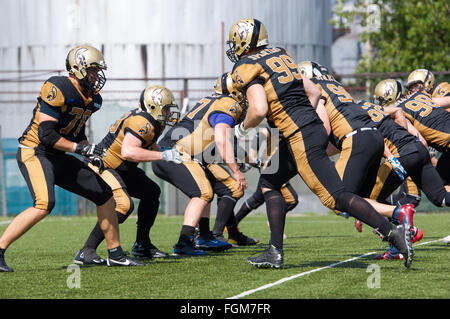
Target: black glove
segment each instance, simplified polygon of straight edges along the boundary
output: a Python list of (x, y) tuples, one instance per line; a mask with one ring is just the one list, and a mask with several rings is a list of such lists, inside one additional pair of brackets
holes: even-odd
[(74, 153), (79, 154), (83, 156), (89, 157), (94, 156), (98, 156), (100, 157), (106, 155), (106, 150), (100, 146), (96, 144), (89, 144), (85, 145), (81, 144), (77, 144)]

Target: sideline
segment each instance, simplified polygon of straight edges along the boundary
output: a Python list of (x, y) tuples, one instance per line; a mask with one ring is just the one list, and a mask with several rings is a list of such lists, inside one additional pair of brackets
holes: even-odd
[[(286, 277), (272, 283), (270, 283), (254, 289), (246, 291), (234, 296), (225, 299), (237, 299), (253, 294), (253, 293), (267, 289), (283, 283), (303, 276), (316, 272), (327, 269), (362, 258), (375, 254), (377, 252), (370, 252), (365, 254), (349, 259), (328, 265), (328, 266), (317, 268), (309, 271)], [(445, 238), (440, 239), (426, 242), (414, 245), (414, 247), (428, 244), (441, 241)]]

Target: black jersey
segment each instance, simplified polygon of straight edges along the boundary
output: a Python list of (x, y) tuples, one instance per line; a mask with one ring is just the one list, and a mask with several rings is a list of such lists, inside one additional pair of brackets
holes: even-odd
[(319, 120), (317, 115), (305, 93), (301, 76), (296, 64), (286, 51), (285, 49), (277, 47), (262, 49), (241, 59), (234, 65), (232, 73), (233, 78), (237, 85), (241, 87), (244, 91), (253, 84), (261, 84), (265, 90), (269, 107), (267, 118), (268, 122), (271, 127), (277, 127), (286, 138), (299, 129), (312, 122)]
[(424, 91), (418, 91), (398, 101), (395, 106), (401, 107), (405, 115), (417, 129), (425, 139), (429, 145), (441, 152), (448, 151), (449, 149), (450, 137), (450, 113), (433, 102), (430, 95)]
[(340, 83), (335, 80), (331, 75), (325, 75), (320, 78), (311, 78), (312, 82), (321, 90), (322, 96), (325, 100), (325, 106), (329, 119), (333, 136), (331, 138), (335, 145), (339, 147), (346, 135), (359, 128), (372, 128), (377, 126), (371, 119), (367, 112), (361, 109), (361, 108), (347, 91), (343, 87)]
[(382, 106), (365, 101), (362, 101), (357, 104), (366, 111), (371, 118), (380, 133), (384, 138), (385, 143), (388, 147), (390, 151), (395, 157), (399, 157), (416, 152), (418, 148), (414, 145), (418, 138), (409, 133), (406, 129), (395, 122), (390, 116), (390, 115)]
[(127, 170), (129, 166), (134, 167), (139, 163), (127, 161), (121, 154), (122, 145), (125, 134), (130, 133), (139, 139), (142, 143), (142, 147), (150, 150), (162, 133), (159, 123), (148, 113), (138, 108), (126, 113), (112, 125), (111, 125), (108, 133), (102, 140), (99, 145), (106, 149), (106, 154), (103, 158), (103, 161), (106, 167), (121, 170)]
[(39, 116), (41, 112), (58, 119), (57, 130), (62, 137), (74, 142), (78, 142), (86, 139), (85, 130), (85, 124), (92, 114), (101, 108), (102, 102), (102, 97), (98, 93), (89, 98), (85, 98), (79, 90), (67, 76), (53, 76), (44, 83), (37, 99), (37, 103), (33, 111), (33, 116), (28, 126), (19, 139), (19, 143), (25, 146), (52, 152), (60, 152), (51, 147), (46, 146), (41, 143), (38, 132), (39, 120)]

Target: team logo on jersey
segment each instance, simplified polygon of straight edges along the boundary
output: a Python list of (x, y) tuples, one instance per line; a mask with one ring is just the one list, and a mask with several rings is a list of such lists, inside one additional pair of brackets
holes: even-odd
[(87, 67), (87, 65), (86, 58), (84, 53), (89, 50), (86, 48), (79, 48), (75, 53), (74, 58), (76, 63), (81, 66), (86, 67)]
[(232, 74), (232, 77), (235, 84), (237, 88), (242, 88), (244, 84), (244, 82), (240, 75), (238, 73), (236, 69)]
[(232, 106), (230, 107), (229, 112), (234, 115), (236, 115), (238, 112), (240, 108), (240, 106), (238, 102), (237, 102)]
[(238, 23), (238, 28), (237, 32), (241, 40), (241, 41), (247, 38), (248, 35), (250, 31), (250, 29), (249, 25), (245, 22), (242, 22)]
[(150, 123), (147, 122), (145, 126), (141, 127), (138, 131), (139, 135), (145, 137), (143, 136), (147, 136), (151, 131), (151, 127)]
[(160, 105), (162, 104), (162, 98), (163, 100), (162, 92), (162, 88), (158, 88), (160, 89), (156, 89), (152, 92), (151, 97), (152, 100), (155, 104)]
[(53, 85), (51, 89), (48, 93), (46, 97), (47, 100), (49, 101), (53, 101), (57, 96), (57, 88)]

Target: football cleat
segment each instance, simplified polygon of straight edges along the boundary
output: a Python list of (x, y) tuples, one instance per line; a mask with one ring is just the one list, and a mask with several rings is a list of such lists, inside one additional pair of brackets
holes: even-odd
[(13, 269), (11, 268), (7, 265), (3, 254), (0, 254), (0, 272), (13, 272)]
[(247, 260), (248, 263), (259, 268), (274, 268), (279, 269), (283, 267), (284, 259), (283, 249), (277, 249), (274, 245), (269, 245), (264, 253), (256, 257), (248, 257)]
[(173, 255), (177, 256), (180, 255), (198, 256), (202, 256), (207, 255), (207, 252), (201, 249), (195, 247), (192, 237), (191, 239), (190, 237), (189, 241), (180, 241), (176, 244), (174, 245), (173, 250)]
[(81, 249), (76, 254), (74, 258), (73, 263), (79, 265), (105, 265), (107, 264), (106, 260), (97, 255), (96, 251), (92, 249), (87, 250)]
[(389, 233), (387, 237), (387, 241), (400, 251), (399, 252), (403, 255), (404, 259), (404, 264), (408, 269), (411, 265), (414, 257), (414, 250), (412, 246), (412, 238), (410, 228), (404, 224), (400, 224), (402, 225), (395, 226)]
[(195, 247), (204, 250), (219, 251), (223, 251), (228, 249), (232, 247), (232, 244), (231, 244), (225, 240), (221, 240), (220, 238), (213, 235), (211, 231), (207, 235), (203, 235), (198, 237), (195, 243)]
[(354, 225), (355, 223), (355, 228), (356, 228), (358, 232), (362, 232), (362, 228), (363, 224), (360, 220), (356, 219), (355, 220)]
[(157, 247), (150, 243), (149, 245), (142, 245), (136, 242), (133, 245), (130, 253), (136, 257), (143, 258), (165, 258), (169, 257), (169, 254), (165, 252), (159, 250)]
[(423, 236), (423, 233), (421, 229), (414, 226), (411, 226), (411, 229), (412, 243), (414, 243), (421, 240)]
[(248, 237), (241, 232), (238, 232), (237, 235), (231, 236), (229, 236), (228, 241), (233, 247), (246, 246), (256, 245), (260, 241), (257, 239), (255, 239)]
[(403, 224), (407, 223), (408, 224), (411, 226), (413, 225), (413, 215), (415, 211), (414, 209), (414, 205), (410, 204), (406, 204), (401, 206), (401, 209), (398, 217), (398, 221)]
[(404, 260), (404, 258), (402, 254), (392, 245), (390, 245), (390, 247), (385, 253), (378, 255), (375, 256), (374, 259), (381, 260)]
[(107, 262), (107, 266), (111, 267), (114, 266), (145, 266), (145, 263), (142, 262), (126, 255), (125, 254), (120, 257), (116, 259), (114, 258), (108, 257)]

